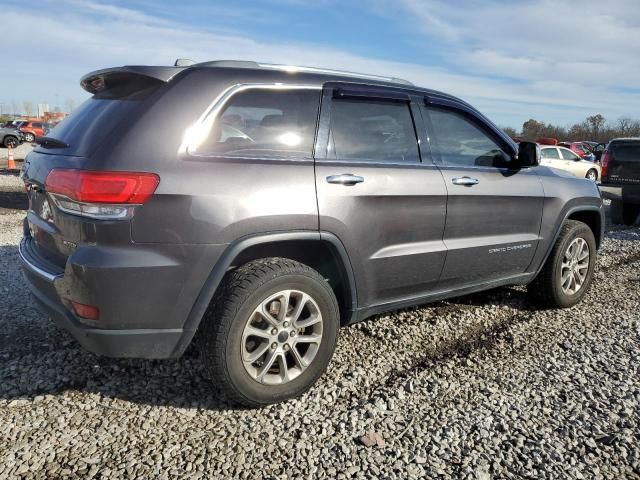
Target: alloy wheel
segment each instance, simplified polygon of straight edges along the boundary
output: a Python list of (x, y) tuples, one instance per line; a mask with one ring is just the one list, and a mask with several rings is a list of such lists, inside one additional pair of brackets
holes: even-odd
[(268, 297), (257, 306), (247, 321), (243, 331), (241, 351), (244, 368), (251, 377), (260, 383), (270, 385), (278, 385), (290, 382), (303, 373), (313, 361), (317, 354), (322, 338), (323, 318), (317, 303), (311, 296), (301, 291), (293, 290), (284, 290)]
[(589, 247), (585, 239), (581, 237), (577, 237), (570, 243), (565, 252), (560, 271), (561, 283), (561, 287), (564, 293), (568, 295), (574, 295), (581, 289), (585, 282), (589, 268), (590, 254)]

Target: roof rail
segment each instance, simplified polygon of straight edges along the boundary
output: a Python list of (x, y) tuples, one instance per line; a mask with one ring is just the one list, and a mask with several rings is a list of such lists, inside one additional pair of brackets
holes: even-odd
[(244, 68), (258, 68), (276, 70), (290, 72), (300, 72), (326, 74), (338, 75), (377, 80), (414, 86), (412, 82), (401, 78), (376, 75), (359, 73), (348, 71), (332, 69), (280, 64), (259, 63), (252, 61), (223, 60), (199, 63), (195, 66), (227, 67)]

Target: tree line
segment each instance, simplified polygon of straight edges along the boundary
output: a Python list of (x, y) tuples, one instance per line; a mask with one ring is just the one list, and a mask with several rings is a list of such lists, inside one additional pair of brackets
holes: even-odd
[(514, 128), (508, 127), (502, 129), (511, 137), (529, 141), (535, 141), (540, 138), (555, 138), (561, 141), (595, 141), (601, 143), (607, 142), (613, 138), (622, 137), (640, 137), (640, 120), (636, 120), (626, 117), (621, 117), (613, 121), (607, 120), (601, 113), (587, 117), (584, 121), (565, 127), (542, 122), (534, 119), (529, 119), (523, 123), (521, 132), (517, 132)]

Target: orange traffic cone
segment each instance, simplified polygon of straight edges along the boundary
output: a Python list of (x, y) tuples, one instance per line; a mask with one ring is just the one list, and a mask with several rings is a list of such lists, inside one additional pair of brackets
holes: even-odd
[(17, 169), (16, 164), (14, 158), (13, 150), (11, 146), (9, 146), (8, 149), (8, 157), (7, 168), (10, 169)]

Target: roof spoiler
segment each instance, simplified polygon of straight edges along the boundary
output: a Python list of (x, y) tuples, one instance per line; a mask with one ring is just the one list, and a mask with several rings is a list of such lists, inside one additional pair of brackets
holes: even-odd
[(152, 66), (123, 66), (97, 70), (89, 73), (82, 77), (80, 81), (81, 87), (89, 93), (94, 94), (106, 89), (112, 83), (119, 83), (127, 79), (136, 78), (143, 78), (165, 83), (169, 81), (178, 73), (184, 69), (184, 67)]

